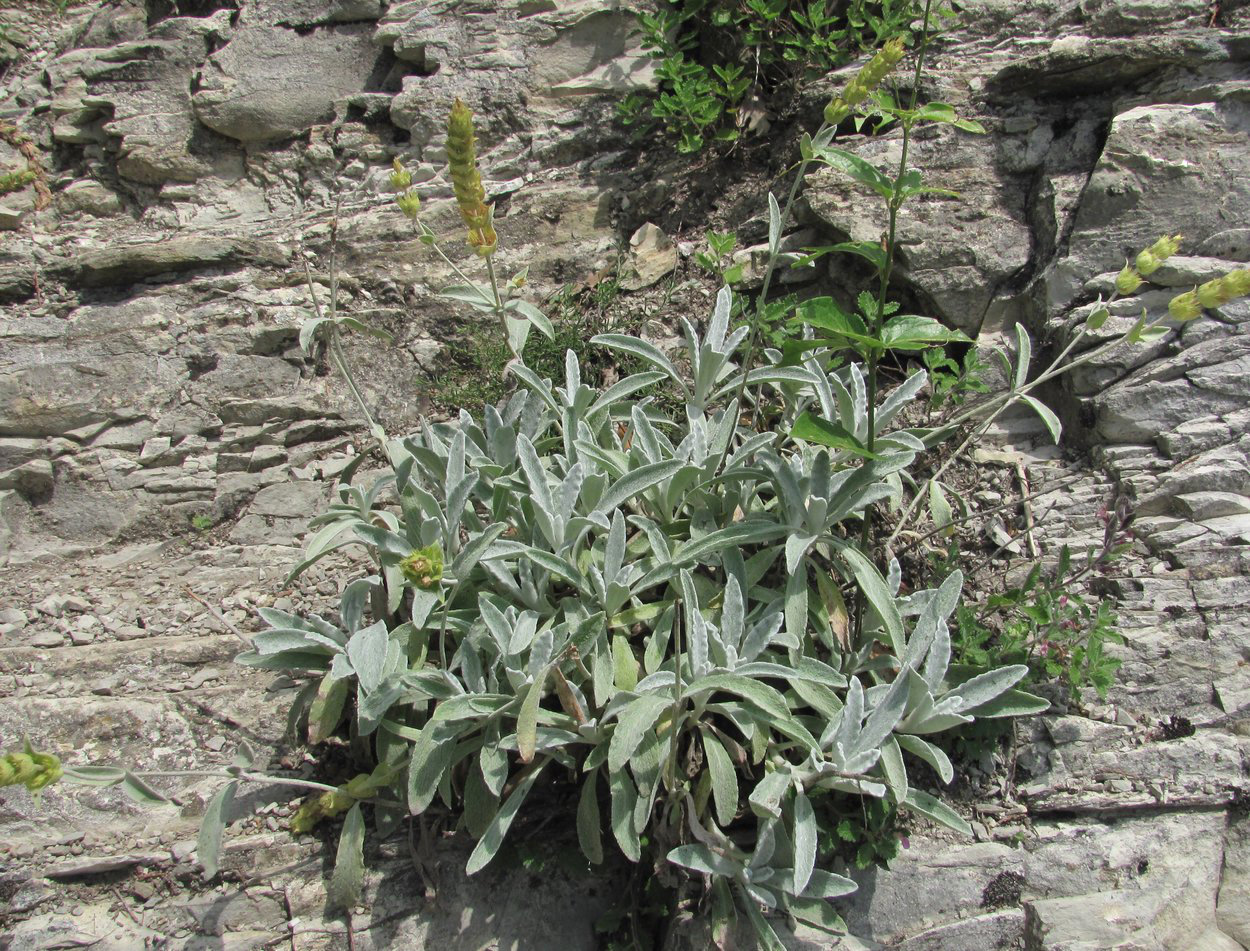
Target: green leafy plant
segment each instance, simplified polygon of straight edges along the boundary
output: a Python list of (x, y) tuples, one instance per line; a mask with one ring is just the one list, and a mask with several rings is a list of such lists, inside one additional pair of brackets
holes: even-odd
[(991, 390), (982, 376), (989, 367), (981, 360), (975, 347), (969, 347), (958, 362), (942, 347), (932, 347), (922, 352), (922, 359), (930, 380), (930, 388), (928, 406), (930, 413), (948, 407), (958, 407), (974, 394), (985, 394)]
[(1048, 570), (1036, 563), (1021, 583), (987, 599), (978, 609), (964, 604), (956, 612), (956, 633), (952, 641), (956, 661), (978, 665), (1024, 663), (1031, 671), (1025, 683), (1061, 682), (1073, 701), (1079, 701), (1083, 688), (1090, 687), (1104, 699), (1121, 661), (1107, 655), (1105, 645), (1125, 642), (1116, 629), (1117, 619), (1112, 605), (1104, 599), (1092, 600), (1081, 592), (1080, 582), (1088, 575), (1103, 571), (1131, 547), (1131, 514), (1126, 505), (1102, 509), (1104, 537), (1102, 547), (1088, 551), (1084, 567), (1074, 570), (1069, 545), (1061, 547), (1056, 564)]
[[(886, 869), (897, 856), (905, 841), (898, 806), (883, 799), (840, 797), (832, 797), (834, 808), (828, 822), (832, 829), (827, 832), (822, 828), (822, 851), (839, 856), (847, 863), (864, 870), (876, 864)], [(838, 798), (846, 800), (841, 811), (836, 811)]]
[(657, 12), (637, 15), (642, 46), (656, 62), (657, 92), (651, 95), (633, 93), (623, 101), (619, 111), (623, 124), (637, 126), (644, 134), (661, 129), (682, 153), (698, 153), (710, 142), (733, 143), (739, 138), (743, 124), (742, 107), (749, 102), (779, 101), (792, 95), (799, 84), (822, 75), (850, 60), (858, 51), (875, 48), (893, 37), (907, 35), (920, 6), (915, 0), (852, 0), (848, 5), (819, 0), (666, 0)]
[(737, 235), (734, 231), (720, 232), (709, 230), (705, 235), (707, 245), (705, 250), (695, 251), (694, 258), (696, 265), (715, 277), (723, 285), (734, 285), (742, 280), (744, 269), (742, 264), (734, 264), (733, 253), (737, 245)]
[(0, 174), (0, 195), (4, 195), (21, 189), (35, 181), (36, 173), (30, 168), (16, 170)]

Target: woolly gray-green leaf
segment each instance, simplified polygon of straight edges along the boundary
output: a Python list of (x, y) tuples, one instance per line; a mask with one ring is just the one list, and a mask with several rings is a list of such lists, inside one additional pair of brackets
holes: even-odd
[(578, 804), (576, 823), (579, 844), (587, 860), (593, 864), (601, 863), (604, 857), (602, 843), (601, 821), (597, 793), (597, 785), (598, 769), (590, 771), (583, 783)]
[(793, 833), (794, 851), (793, 890), (795, 894), (801, 895), (806, 888), (815, 866), (818, 834), (816, 819), (812, 805), (806, 794), (800, 789), (796, 794), (794, 805), (794, 829)]
[(1015, 328), (1017, 342), (1016, 363), (1013, 380), (1013, 389), (1018, 390), (1022, 389), (1026, 384), (1031, 361), (1032, 343), (1027, 331), (1022, 324), (1016, 323)]
[(164, 805), (171, 802), (168, 798), (156, 790), (134, 773), (127, 771), (119, 786), (123, 793), (134, 802), (145, 806)]
[(608, 765), (610, 771), (615, 772), (625, 767), (647, 732), (665, 710), (672, 708), (672, 698), (649, 693), (633, 700), (620, 714), (609, 744)]
[(638, 796), (636, 788), (627, 770), (623, 770), (608, 774), (611, 797), (611, 826), (617, 842), (623, 853), (630, 861), (637, 862), (641, 856), (641, 844), (638, 834), (634, 829), (633, 812)]
[(892, 648), (896, 656), (901, 658), (905, 655), (906, 644), (901, 616), (889, 588), (879, 572), (869, 559), (852, 544), (839, 542), (835, 547), (842, 560), (847, 566), (869, 602), (876, 611), (884, 626)]
[(782, 769), (767, 774), (757, 784), (749, 796), (748, 800), (753, 811), (762, 818), (770, 817), (779, 818), (781, 814), (781, 800), (792, 781), (788, 770)]
[(517, 742), (519, 755), (522, 763), (527, 764), (533, 761), (536, 747), (539, 705), (551, 668), (546, 666), (533, 680), (526, 692), (517, 720)]
[(545, 767), (546, 760), (516, 785), (489, 825), (471, 854), (466, 867), (466, 874), (472, 875), (486, 866), (496, 855), (518, 811)]
[(1048, 406), (1032, 396), (1025, 394), (1022, 398), (1038, 415), (1042, 420), (1055, 444), (1059, 443), (1062, 430), (1062, 425), (1057, 415)]
[(348, 810), (339, 840), (333, 873), (327, 888), (327, 905), (334, 910), (348, 910), (359, 902), (363, 886), (364, 873), (363, 850), (365, 827), (360, 804), (356, 803)]
[(926, 817), (970, 838), (974, 835), (971, 826), (949, 806), (931, 795), (911, 787), (903, 804), (908, 808)]
[(639, 467), (612, 484), (600, 499), (596, 510), (606, 513), (614, 511), (629, 500), (654, 486), (667, 481), (686, 465), (683, 460), (667, 460)]
[(697, 679), (687, 686), (684, 693), (685, 697), (694, 697), (705, 691), (713, 692), (720, 691), (727, 692), (740, 697), (769, 714), (782, 719), (790, 719), (790, 711), (783, 695), (774, 688), (762, 682), (751, 678), (729, 673), (714, 673)]
[(727, 827), (734, 819), (738, 804), (738, 790), (737, 775), (731, 759), (721, 743), (709, 730), (703, 730), (701, 734), (706, 759), (708, 764), (713, 796), (717, 819), (720, 824)]
[(218, 874), (221, 843), (228, 815), (238, 783), (232, 780), (224, 785), (210, 800), (202, 817), (197, 842), (197, 855), (204, 872), (205, 881), (211, 881)]

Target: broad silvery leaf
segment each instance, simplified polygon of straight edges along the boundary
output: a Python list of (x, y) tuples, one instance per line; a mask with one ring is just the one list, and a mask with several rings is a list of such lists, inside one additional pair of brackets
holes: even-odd
[(484, 868), (496, 855), (517, 813), (546, 765), (545, 760), (517, 784), (491, 822), (471, 854), (466, 867), (466, 874), (472, 875)]

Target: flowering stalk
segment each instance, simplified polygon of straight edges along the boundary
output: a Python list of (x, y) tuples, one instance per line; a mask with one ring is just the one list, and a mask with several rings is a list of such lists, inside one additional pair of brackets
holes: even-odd
[[(824, 123), (835, 127), (848, 117), (856, 107), (874, 91), (903, 58), (905, 47), (902, 37), (894, 37), (887, 42), (868, 63), (857, 74), (839, 96), (834, 97), (824, 109)], [(927, 38), (927, 14), (926, 10), (926, 34)]]
[[(1250, 270), (1240, 268), (1171, 299), (1166, 316), (1147, 323), (1145, 314), (1125, 333), (1070, 360), (1070, 356), (1087, 333), (1098, 330), (1109, 317), (1108, 304), (1135, 291), (1144, 283), (1141, 274), (1153, 274), (1165, 260), (1179, 249), (1180, 235), (1163, 237), (1136, 257), (1136, 267), (1128, 265), (1117, 275), (1114, 292), (1105, 304), (1097, 308), (1045, 371), (1022, 387), (1014, 388), (986, 403), (970, 408), (947, 423), (944, 429), (952, 429), (975, 417), (982, 417), (980, 423), (950, 455), (927, 482), (937, 481), (960, 455), (983, 435), (999, 416), (1031, 391), (1072, 370), (1096, 359), (1121, 344), (1147, 341), (1167, 331), (1162, 325), (1168, 320), (1187, 322), (1198, 318), (1204, 309), (1223, 306), (1232, 300), (1250, 295)], [(902, 532), (926, 491), (916, 493), (886, 542), (887, 550)]]
[(472, 112), (457, 98), (449, 115), (447, 130), (448, 169), (458, 210), (468, 230), (468, 243), (485, 262), (489, 283), (489, 293), (470, 279), (439, 245), (434, 231), (418, 218), (420, 200), (411, 186), (411, 177), (399, 160), (395, 160), (391, 183), (397, 192), (396, 202), (400, 209), (417, 227), (422, 242), (432, 248), (465, 284), (481, 297), (484, 308), (498, 319), (505, 342), (514, 359), (521, 360), (509, 333), (505, 304), (493, 262), (498, 240), (493, 224), (493, 208), (485, 202), (485, 191), (477, 163), (476, 144)]
[(449, 115), (447, 143), (448, 162), (456, 201), (462, 217), (469, 230), (468, 241), (479, 256), (489, 259), (496, 249), (497, 236), (493, 227), (493, 211), (485, 202), (485, 194), (476, 160), (476, 145), (471, 111), (457, 98)]
[(1175, 254), (1179, 248), (1179, 243), (1182, 236), (1178, 234), (1174, 236), (1163, 236), (1137, 256), (1136, 263), (1136, 269), (1143, 276), (1148, 276), (1154, 273), (1165, 262), (1167, 258)]
[[(893, 38), (853, 78), (841, 95), (834, 97), (826, 107), (823, 122), (811, 139), (812, 147), (819, 148), (828, 146), (836, 134), (836, 126), (879, 85), (901, 59), (905, 51), (902, 38)], [(742, 379), (735, 398), (736, 405), (742, 406), (749, 374), (753, 365), (769, 292), (780, 255), (780, 248), (772, 248), (769, 253), (742, 363)], [(780, 214), (780, 231), (784, 232), (790, 220), (794, 204), (815, 156), (805, 151)], [(729, 442), (725, 443), (716, 470), (723, 466), (729, 451)], [(752, 414), (752, 426), (757, 416), (761, 400), (757, 396)], [(926, 6), (926, 36), (929, 10)]]
[[(869, 335), (879, 338), (885, 316), (889, 284), (893, 271), (897, 249), (897, 233), (898, 215), (905, 198), (902, 183), (906, 173), (914, 118), (929, 39), (933, 0), (925, 0), (922, 37), (916, 63), (909, 109), (902, 119), (902, 140), (899, 164), (891, 195), (887, 203), (888, 225), (882, 240), (885, 260), (881, 270), (876, 303)], [(863, 72), (868, 73), (867, 79), (875, 80), (872, 85), (852, 83), (854, 94), (862, 100), (894, 67), (902, 57), (902, 42), (898, 39), (896, 49), (887, 44)], [(871, 454), (875, 451), (876, 411), (880, 353), (874, 349), (868, 353), (866, 450)], [(857, 589), (854, 608), (854, 628), (856, 643), (860, 639), (866, 602), (862, 589)], [(874, 510), (870, 505), (863, 513), (861, 532), (861, 549), (867, 553), (870, 545)]]
[(23, 785), (33, 794), (37, 795), (45, 788), (62, 778), (63, 769), (59, 760), (55, 755), (37, 752), (27, 739), (24, 744), (24, 751), (20, 753), (10, 753), (0, 758), (0, 787), (15, 785)]

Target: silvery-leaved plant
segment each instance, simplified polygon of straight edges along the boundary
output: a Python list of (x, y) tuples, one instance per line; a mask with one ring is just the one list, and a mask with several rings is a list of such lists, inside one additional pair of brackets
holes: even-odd
[[(894, 177), (831, 143), (844, 119), (898, 121), (905, 144), (922, 121), (984, 131), (943, 103), (917, 103), (931, 15), (941, 0), (927, 0), (909, 107), (877, 87), (905, 55), (902, 43), (887, 44), (827, 106), (824, 125), (800, 142), (800, 168), (784, 204), (768, 195), (768, 262), (753, 311), (736, 327), (733, 295), (723, 287), (705, 324), (682, 318), (685, 346), (671, 354), (638, 337), (605, 334), (594, 341), (647, 368), (603, 389), (586, 382), (571, 351), (560, 382), (541, 377), (522, 358), (531, 326), (551, 337), (550, 321), (522, 298), (524, 271), (501, 285), (493, 268), (498, 238), (477, 165), (471, 114), (458, 102), (447, 127), (450, 175), (469, 246), (486, 268), (486, 282), (473, 282), (444, 251), (425, 222), (411, 176), (397, 160), (391, 180), (398, 207), (464, 283), (445, 289), (445, 298), (494, 317), (513, 357), (507, 368), (517, 388), (503, 403), (393, 439), (372, 416), (341, 346), (340, 332), (371, 328), (338, 309), (333, 253), (327, 306), (307, 275), (315, 310), (299, 338), (308, 352), (321, 340), (357, 401), (385, 465), (381, 475), (360, 476), (364, 453), (340, 474), (336, 502), (314, 519), (305, 554), (291, 578), (341, 548), (363, 546), (373, 567), (344, 587), (334, 619), (270, 610), (241, 663), (302, 677), (287, 725), (311, 744), (341, 735), (367, 770), (336, 786), (255, 768), (256, 753), (243, 742), (229, 766), (197, 773), (226, 780), (206, 806), (197, 851), (209, 879), (217, 873), (222, 834), (240, 782), (280, 783), (312, 792), (290, 821), (296, 835), (342, 816), (329, 903), (349, 908), (362, 894), (366, 807), (381, 838), (407, 817), (443, 811), (476, 841), (466, 869), (473, 874), (493, 861), (536, 789), (546, 812), (572, 802), (567, 819), (588, 862), (603, 863), (611, 851), (703, 877), (715, 941), (738, 907), (769, 951), (782, 947), (767, 911), (836, 932), (843, 925), (828, 900), (855, 890), (823, 846), (858, 796), (970, 833), (957, 811), (911, 781), (909, 765), (925, 763), (945, 785), (954, 769), (933, 735), (982, 719), (1039, 713), (1048, 703), (1014, 688), (1028, 668), (953, 665), (950, 625), (964, 580), (955, 570), (935, 588), (908, 590), (890, 547), (924, 498), (939, 529), (953, 518), (940, 477), (990, 420), (1016, 401), (1032, 406), (1057, 440), (1060, 420), (1031, 392), (1109, 347), (1149, 340), (1250, 292), (1249, 272), (1239, 270), (1174, 297), (1167, 312), (1079, 353), (1082, 339), (1100, 332), (1118, 298), (1130, 296), (1179, 246), (1179, 236), (1161, 238), (1123, 269), (1049, 368), (1031, 373), (1031, 338), (1018, 327), (1014, 359), (1001, 353), (1009, 389), (932, 430), (906, 428), (900, 419), (929, 382), (922, 371), (883, 394), (878, 365), (887, 352), (907, 354), (965, 338), (929, 317), (904, 314), (888, 299), (901, 205), (919, 195), (944, 195), (906, 166), (906, 145)], [(831, 297), (809, 299), (793, 315), (803, 334), (778, 351), (761, 347), (781, 240), (807, 169), (816, 163), (839, 169), (886, 202), (890, 226), (882, 240), (811, 249), (801, 266), (826, 253), (852, 253), (874, 265), (878, 287), (849, 312)], [(0, 759), (0, 783), (40, 791), (57, 781), (119, 789), (140, 803), (167, 802), (146, 780), (171, 774), (98, 766), (71, 767), (29, 746)], [(927, 478), (917, 478), (929, 449), (975, 417), (983, 423)], [(889, 511), (893, 529), (883, 546), (874, 546), (874, 514)]]
[[(708, 876), (713, 890), (731, 895), (767, 942), (777, 941), (761, 906), (834, 929), (839, 921), (826, 900), (854, 889), (853, 881), (821, 866), (820, 829), (834, 821), (829, 794), (877, 797), (967, 833), (957, 812), (908, 781), (908, 760), (924, 761), (949, 781), (951, 764), (927, 736), (981, 718), (1036, 712), (1047, 704), (1012, 689), (1026, 668), (974, 671), (950, 667), (949, 623), (963, 583), (957, 571), (938, 588), (903, 595), (897, 562), (883, 574), (859, 539), (866, 508), (899, 500), (900, 478), (924, 448), (920, 434), (891, 426), (925, 381), (918, 373), (873, 407), (874, 450), (865, 453), (870, 395), (857, 365), (831, 369), (824, 349), (814, 348), (800, 367), (770, 363), (742, 370), (743, 329), (729, 331), (732, 291), (723, 287), (704, 331), (685, 321), (685, 348), (672, 356), (637, 338), (607, 335), (596, 342), (629, 352), (650, 368), (603, 389), (586, 384), (571, 352), (560, 383), (513, 364), (519, 387), (506, 403), (385, 442), (388, 470), (365, 489), (346, 471), (335, 506), (319, 518), (298, 572), (343, 545), (364, 545), (377, 568), (344, 589), (337, 623), (269, 611), (245, 663), (309, 674), (292, 716), (314, 741), (344, 728), (370, 748), (377, 767), (300, 814), (300, 827), (372, 801), (384, 831), (401, 815), (452, 807), (477, 843), (467, 865), (472, 874), (492, 861), (534, 789), (572, 783), (578, 790), (572, 824), (587, 860), (602, 862), (610, 848), (640, 862), (645, 842), (662, 843), (672, 864)], [(744, 385), (778, 402), (792, 419), (814, 405), (853, 439), (841, 448), (745, 426), (737, 395)], [(659, 410), (655, 385), (671, 385), (684, 404), (676, 421)], [(355, 868), (359, 829), (349, 822), (346, 863)]]

